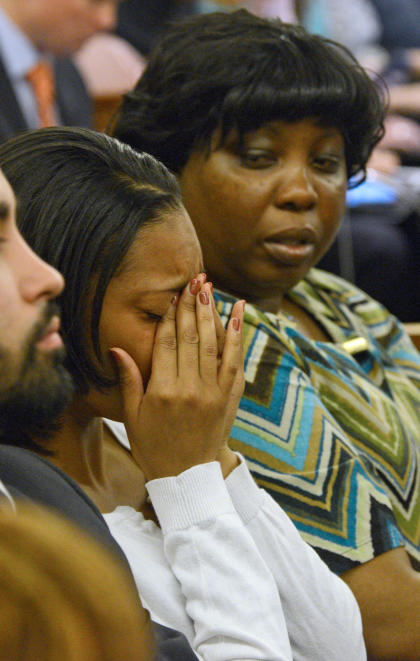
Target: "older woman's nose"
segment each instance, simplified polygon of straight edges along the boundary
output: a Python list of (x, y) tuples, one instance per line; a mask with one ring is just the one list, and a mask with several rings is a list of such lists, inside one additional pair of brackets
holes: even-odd
[(283, 169), (279, 176), (275, 189), (274, 202), (278, 207), (290, 209), (297, 211), (311, 209), (316, 204), (317, 198), (317, 193), (312, 181), (310, 173), (306, 167), (297, 165), (285, 170)]

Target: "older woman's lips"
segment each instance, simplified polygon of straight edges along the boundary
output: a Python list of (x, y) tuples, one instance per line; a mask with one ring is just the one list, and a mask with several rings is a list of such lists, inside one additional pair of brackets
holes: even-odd
[(36, 347), (44, 351), (48, 351), (64, 347), (63, 346), (63, 342), (61, 336), (59, 332), (60, 326), (60, 321), (58, 317), (53, 317), (42, 336), (36, 343)]
[(264, 249), (270, 256), (274, 260), (284, 265), (294, 266), (306, 261), (313, 255), (315, 244), (315, 237), (313, 232), (306, 232), (296, 233), (287, 233), (275, 237), (271, 237), (263, 242)]

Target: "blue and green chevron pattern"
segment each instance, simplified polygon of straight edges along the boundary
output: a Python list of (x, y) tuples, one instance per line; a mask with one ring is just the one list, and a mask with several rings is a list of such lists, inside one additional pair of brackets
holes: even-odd
[[(308, 543), (313, 546), (334, 571), (340, 573), (396, 546), (403, 545), (415, 560), (420, 561), (420, 357), (398, 322), (380, 305), (352, 285), (335, 276), (314, 269), (289, 295), (311, 313), (330, 337), (332, 342), (317, 342), (306, 339), (283, 315), (266, 314), (247, 304), (244, 324), (246, 387), (231, 435), (231, 446), (244, 455), (257, 482), (269, 492), (288, 513)], [(226, 323), (234, 299), (217, 291), (218, 309)], [(347, 341), (363, 337), (364, 346), (356, 353), (349, 353)]]

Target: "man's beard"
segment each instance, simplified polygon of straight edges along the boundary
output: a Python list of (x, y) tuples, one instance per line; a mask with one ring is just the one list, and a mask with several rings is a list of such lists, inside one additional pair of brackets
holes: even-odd
[[(59, 428), (59, 417), (69, 402), (73, 392), (73, 383), (70, 375), (63, 365), (65, 354), (64, 348), (43, 352), (35, 346), (43, 335), (52, 317), (59, 313), (55, 304), (49, 303), (41, 319), (34, 327), (22, 346), (20, 356), (20, 365), (15, 365), (18, 358), (5, 348), (0, 346), (0, 443), (20, 446), (39, 450), (41, 445)], [(4, 388), (2, 381), (9, 384)], [(12, 373), (16, 369), (16, 378)]]

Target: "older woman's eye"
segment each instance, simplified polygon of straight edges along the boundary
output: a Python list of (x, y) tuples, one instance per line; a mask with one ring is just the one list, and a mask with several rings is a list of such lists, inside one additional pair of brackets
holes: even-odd
[(261, 169), (269, 167), (275, 163), (276, 159), (274, 155), (270, 152), (259, 150), (253, 149), (255, 150), (248, 150), (240, 152), (239, 156), (241, 165), (244, 167), (251, 169)]
[(320, 155), (314, 159), (314, 163), (317, 168), (327, 173), (336, 173), (340, 168), (343, 160), (339, 156), (327, 155)]

